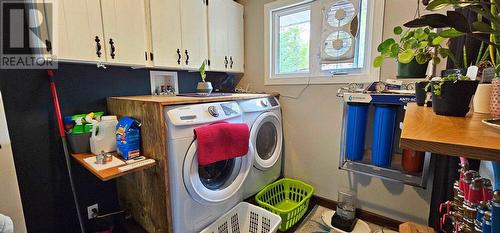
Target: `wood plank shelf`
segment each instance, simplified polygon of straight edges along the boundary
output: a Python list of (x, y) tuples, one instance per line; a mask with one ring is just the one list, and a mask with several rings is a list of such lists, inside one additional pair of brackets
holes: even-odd
[[(113, 179), (132, 173), (144, 170), (152, 167), (156, 165), (156, 163), (149, 164), (147, 165), (130, 170), (123, 172), (118, 169), (120, 167), (127, 165), (127, 164), (122, 165), (98, 171), (91, 166), (86, 162), (83, 160), (90, 157), (95, 157), (95, 155), (90, 153), (86, 153), (84, 154), (72, 154), (72, 157), (80, 164), (96, 176), (101, 180), (103, 181), (107, 181)], [(113, 159), (119, 159), (123, 161), (125, 161), (123, 159), (119, 158), (117, 154), (112, 154), (116, 157)]]
[(470, 113), (465, 117), (457, 117), (441, 116), (434, 113), (430, 107), (421, 107), (414, 104), (409, 104), (406, 110), (401, 137), (400, 145), (404, 148), (452, 156), (457, 156), (483, 160), (500, 161), (500, 130), (488, 126), (481, 122), (484, 119), (492, 118), (489, 114)]

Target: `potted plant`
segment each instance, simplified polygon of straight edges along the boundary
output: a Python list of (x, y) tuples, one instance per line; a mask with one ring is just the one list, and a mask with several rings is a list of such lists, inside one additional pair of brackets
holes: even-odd
[(446, 77), (443, 77), (439, 80), (431, 82), (432, 94), (432, 104), (433, 110), (437, 115), (453, 116), (464, 117), (469, 111), (469, 105), (480, 81), (470, 79), (469, 77), (455, 74), (452, 74)]
[(385, 40), (379, 45), (377, 49), (380, 55), (375, 58), (373, 63), (374, 67), (380, 67), (386, 58), (392, 58), (397, 60), (398, 66), (398, 78), (424, 78), (426, 75), (427, 67), (430, 60), (434, 60), (434, 64), (437, 64), (441, 62), (440, 56), (444, 58), (450, 56), (455, 61), (454, 57), (450, 54), (449, 50), (441, 46), (442, 39), (438, 38), (438, 34), (429, 27), (412, 29), (408, 29), (403, 34), (403, 27), (398, 26), (393, 29), (394, 34), (400, 38), (397, 42), (395, 38), (389, 38)]
[(200, 74), (201, 76), (202, 82), (198, 82), (197, 87), (197, 93), (200, 95), (209, 95), (212, 93), (213, 89), (211, 82), (207, 82), (206, 79), (205, 62), (203, 62), (199, 69)]

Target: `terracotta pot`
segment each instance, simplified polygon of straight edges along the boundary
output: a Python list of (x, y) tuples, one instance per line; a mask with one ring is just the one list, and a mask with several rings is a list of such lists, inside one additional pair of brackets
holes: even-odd
[(425, 156), (425, 152), (416, 151), (407, 149), (403, 149), (402, 162), (402, 167), (404, 172), (411, 173), (420, 173), (423, 169), (423, 165)]
[(491, 96), (490, 107), (490, 114), (494, 117), (500, 117), (500, 77), (496, 77), (498, 78), (493, 79), (492, 84)]

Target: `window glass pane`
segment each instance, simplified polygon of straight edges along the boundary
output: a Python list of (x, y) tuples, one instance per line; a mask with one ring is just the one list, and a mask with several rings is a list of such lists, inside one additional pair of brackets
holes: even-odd
[(288, 14), (278, 15), (278, 26), (279, 30), (277, 52), (277, 73), (282, 74), (299, 73), (308, 72), (309, 68), (309, 58), (310, 24), (310, 10), (304, 10), (300, 11), (296, 11)]

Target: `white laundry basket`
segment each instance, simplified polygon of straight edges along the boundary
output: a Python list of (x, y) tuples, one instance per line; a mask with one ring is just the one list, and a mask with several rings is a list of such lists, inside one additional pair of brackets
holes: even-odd
[(209, 226), (199, 233), (276, 233), (281, 223), (281, 217), (264, 209), (246, 202), (241, 202)]

